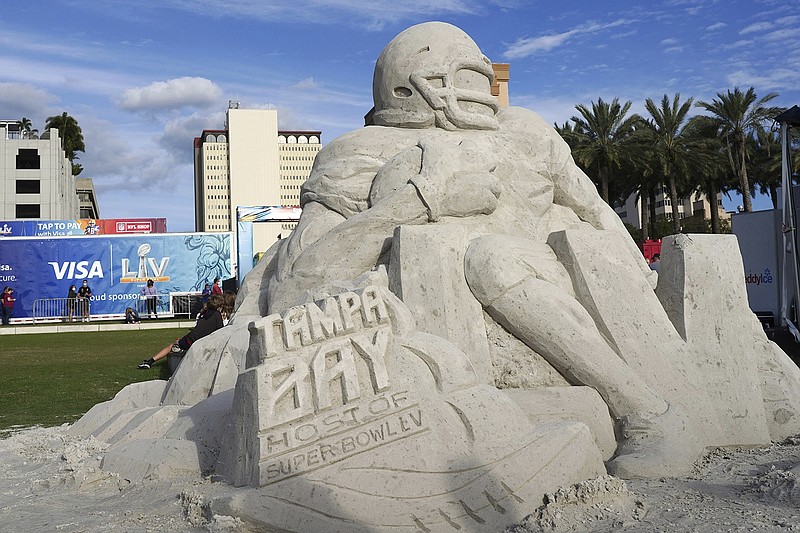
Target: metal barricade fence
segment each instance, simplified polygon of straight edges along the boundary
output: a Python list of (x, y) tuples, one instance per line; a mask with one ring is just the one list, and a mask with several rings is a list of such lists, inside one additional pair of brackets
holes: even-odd
[[(33, 323), (44, 321), (51, 322), (59, 320), (64, 321), (69, 321), (70, 313), (74, 321), (80, 321), (83, 315), (84, 307), (88, 302), (90, 314), (93, 303), (84, 300), (67, 298), (43, 298), (34, 300), (32, 309)], [(160, 315), (165, 317), (192, 316), (199, 310), (200, 293), (194, 292), (176, 292), (167, 294), (159, 294), (156, 298), (156, 315)], [(146, 298), (142, 297), (138, 299), (130, 300), (122, 307), (104, 318), (113, 318), (117, 316), (124, 316), (126, 306), (134, 307), (142, 319), (148, 318)]]
[(73, 298), (45, 298), (34, 300), (32, 311), (34, 323), (44, 320), (49, 321), (56, 319), (69, 320), (70, 315), (75, 320), (79, 320), (86, 304), (91, 304), (84, 300), (80, 300)]
[(155, 317), (160, 313), (164, 316), (170, 315), (169, 296), (167, 295), (160, 295), (150, 297), (140, 296), (138, 300), (130, 301), (130, 306), (135, 308), (137, 312), (142, 319), (153, 318), (152, 314), (148, 312), (148, 299), (155, 299)]
[(203, 305), (200, 302), (201, 294), (196, 292), (177, 292), (175, 293), (170, 293), (170, 302), (172, 311), (175, 316), (181, 316), (194, 317)]
[[(196, 311), (197, 303), (200, 297), (200, 293), (194, 292), (172, 292), (168, 294), (159, 294), (156, 298), (156, 315), (171, 316), (190, 316)], [(142, 296), (136, 303), (136, 309), (142, 319), (148, 318), (147, 302), (146, 297)]]

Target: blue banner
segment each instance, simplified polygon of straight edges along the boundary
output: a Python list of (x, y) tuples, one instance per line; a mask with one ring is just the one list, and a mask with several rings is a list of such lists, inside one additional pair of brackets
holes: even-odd
[(237, 265), (238, 275), (238, 284), (241, 285), (246, 274), (250, 272), (255, 267), (253, 240), (253, 222), (242, 221), (241, 218), (237, 223), (237, 249), (238, 261)]
[(36, 299), (65, 298), (71, 285), (79, 287), (85, 278), (92, 291), (91, 314), (122, 314), (132, 300), (137, 300), (147, 280), (152, 278), (160, 296), (175, 292), (198, 292), (215, 278), (226, 279), (232, 277), (231, 233), (196, 233), (192, 234), (146, 234), (129, 236), (38, 238), (12, 238), (0, 239), (0, 286), (14, 287), (16, 299), (13, 318), (32, 318), (33, 303)]

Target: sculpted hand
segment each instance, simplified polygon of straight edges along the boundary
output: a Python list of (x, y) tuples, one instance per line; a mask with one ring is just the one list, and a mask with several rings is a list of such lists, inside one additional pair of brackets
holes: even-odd
[(423, 150), (420, 173), (409, 181), (415, 186), (428, 209), (430, 221), (435, 221), (441, 216), (454, 216), (463, 217), (478, 214), (489, 214), (495, 210), (501, 190), (500, 181), (492, 174), (497, 166), (493, 156), (470, 141), (462, 141), (457, 144), (449, 144), (440, 142), (422, 141), (418, 146)]

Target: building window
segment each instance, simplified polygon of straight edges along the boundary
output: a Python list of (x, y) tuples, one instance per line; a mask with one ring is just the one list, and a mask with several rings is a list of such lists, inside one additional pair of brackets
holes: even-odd
[(41, 190), (41, 184), (40, 180), (16, 180), (16, 194), (40, 194)]
[(19, 149), (16, 158), (16, 169), (26, 170), (29, 169), (40, 169), (40, 159), (37, 149)]
[(40, 204), (16, 204), (16, 210), (15, 217), (20, 219), (25, 218), (40, 218)]

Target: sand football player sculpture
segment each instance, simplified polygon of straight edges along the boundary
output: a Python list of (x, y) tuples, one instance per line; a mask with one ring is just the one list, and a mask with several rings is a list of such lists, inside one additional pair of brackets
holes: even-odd
[(746, 303), (739, 250), (733, 236), (676, 236), (665, 240), (660, 278), (650, 270), (619, 219), (573, 161), (567, 145), (536, 113), (516, 107), (500, 109), (491, 94), (492, 65), (466, 33), (449, 24), (433, 22), (410, 27), (393, 39), (381, 53), (375, 68), (371, 125), (334, 140), (320, 152), (302, 193), (303, 215), (290, 237), (275, 244), (244, 281), (232, 323), (193, 346), (170, 381), (127, 386), (113, 401), (98, 405), (71, 428), (75, 434), (93, 435), (110, 443), (102, 466), (136, 481), (148, 476), (215, 475), (230, 483), (230, 494), (210, 501), (211, 512), (235, 516), (265, 531), (500, 531), (535, 510), (545, 492), (608, 472), (623, 477), (653, 477), (685, 473), (708, 446), (762, 445), (800, 432), (800, 372), (764, 334)]

